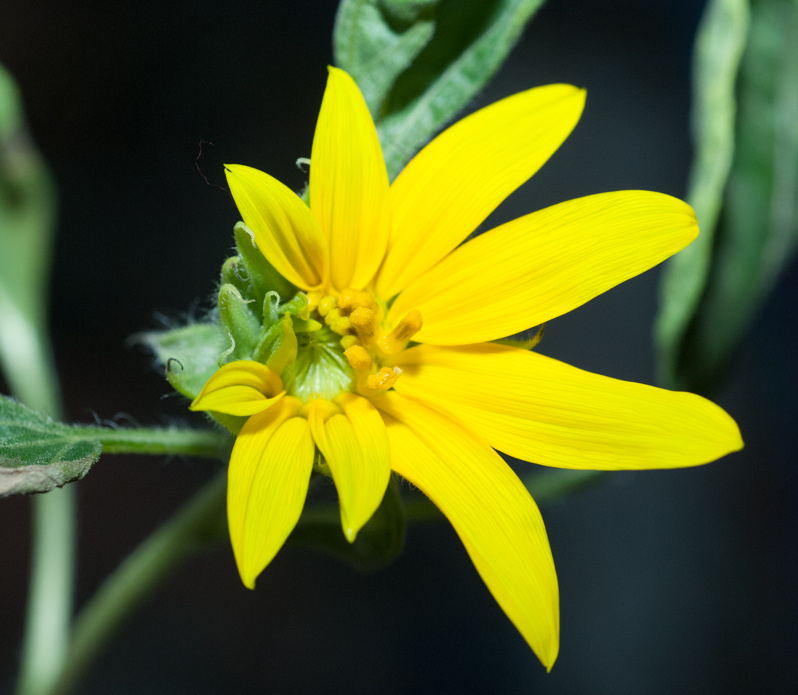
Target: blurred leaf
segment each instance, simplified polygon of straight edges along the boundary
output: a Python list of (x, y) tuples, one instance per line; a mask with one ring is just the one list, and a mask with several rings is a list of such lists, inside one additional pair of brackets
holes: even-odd
[(695, 144), (695, 155), (688, 188), (688, 199), (696, 213), (700, 228), (700, 235), (689, 247), (672, 258), (666, 266), (662, 280), (662, 304), (656, 327), (659, 352), (661, 382), (674, 386), (678, 368), (677, 361), (686, 332), (700, 302), (710, 271), (715, 230), (734, 153), (734, 134), (737, 103), (735, 89), (741, 60), (746, 41), (749, 23), (748, 0), (711, 0), (707, 6), (699, 28), (695, 47), (693, 81), (693, 137)]
[(337, 14), (333, 37), (334, 62), (349, 73), (357, 83), (372, 113), (376, 117), (397, 77), (408, 67), (433, 36), (435, 25), (431, 10), (440, 0), (341, 0)]
[(377, 124), (389, 175), (392, 180), (416, 151), (455, 116), (485, 85), (499, 68), (519, 38), (523, 28), (544, 0), (343, 0), (337, 18), (334, 40), (336, 62), (353, 76), (363, 92)]
[(404, 545), (405, 531), (405, 515), (396, 480), (392, 478), (380, 506), (366, 525), (360, 530), (354, 543), (349, 543), (342, 533), (339, 504), (306, 507), (298, 523), (288, 540), (294, 544), (329, 553), (363, 570), (376, 569), (386, 565), (401, 553)]
[(8, 398), (0, 396), (0, 497), (12, 494), (26, 494), (46, 492), (82, 478), (101, 455), (102, 444), (91, 431), (84, 428), (75, 428), (52, 421), (49, 417), (36, 412)]
[(51, 412), (58, 407), (57, 383), (47, 335), (47, 296), (56, 208), (55, 187), (46, 166), (32, 142), (25, 126), (19, 90), (11, 75), (0, 64), (0, 325), (0, 365), (13, 392), (31, 407)]
[(674, 385), (701, 389), (717, 379), (787, 263), (792, 259), (798, 242), (798, 212), (795, 207), (798, 196), (798, 0), (755, 0), (751, 5), (751, 22), (748, 44), (744, 53), (738, 88), (739, 111), (736, 127), (736, 150), (716, 234), (713, 265), (700, 306), (675, 353)]

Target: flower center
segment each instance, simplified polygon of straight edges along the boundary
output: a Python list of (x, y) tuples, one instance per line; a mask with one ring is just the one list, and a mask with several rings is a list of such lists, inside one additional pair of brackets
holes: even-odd
[(392, 364), (394, 356), (403, 349), (422, 326), (421, 314), (413, 309), (393, 330), (387, 331), (381, 325), (386, 308), (367, 291), (346, 289), (337, 295), (312, 292), (307, 294), (310, 313), (309, 331), (297, 334), (297, 356), (293, 369), (295, 380), (289, 391), (305, 402), (317, 397), (331, 399), (343, 392), (355, 392), (368, 398), (391, 388), (401, 373), (400, 369)]

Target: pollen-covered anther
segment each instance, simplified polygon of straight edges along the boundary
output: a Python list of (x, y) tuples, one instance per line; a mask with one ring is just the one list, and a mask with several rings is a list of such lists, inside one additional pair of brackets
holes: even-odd
[(353, 345), (344, 351), (344, 354), (352, 368), (359, 372), (366, 372), (371, 368), (372, 360), (367, 351), (361, 345)]
[(374, 310), (366, 307), (358, 307), (352, 311), (349, 317), (351, 325), (354, 327), (361, 339), (365, 341), (369, 340), (374, 336), (377, 326), (377, 316)]
[(410, 311), (390, 333), (384, 335), (379, 341), (379, 346), (382, 351), (387, 354), (395, 354), (403, 350), (410, 339), (421, 329), (423, 322), (420, 311), (414, 309)]
[(368, 375), (367, 384), (370, 389), (377, 390), (387, 390), (393, 387), (401, 373), (401, 369), (397, 367), (390, 368), (388, 367), (383, 367), (375, 374)]
[(342, 291), (338, 298), (337, 305), (340, 309), (347, 310), (354, 310), (360, 307), (363, 307), (375, 310), (377, 305), (373, 297), (369, 292), (347, 288)]
[(318, 303), (317, 310), (320, 316), (325, 317), (330, 311), (336, 307), (337, 303), (336, 298), (330, 295), (327, 295), (320, 299)]

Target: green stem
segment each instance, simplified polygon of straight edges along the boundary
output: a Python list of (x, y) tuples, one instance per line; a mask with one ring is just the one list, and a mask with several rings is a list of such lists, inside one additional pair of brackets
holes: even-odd
[(152, 455), (169, 454), (203, 457), (225, 458), (231, 447), (231, 437), (220, 431), (214, 430), (201, 430), (185, 428), (148, 428), (112, 429), (100, 427), (75, 427), (76, 434), (101, 441), (104, 453), (127, 453)]
[(86, 671), (107, 644), (111, 635), (163, 578), (187, 557), (227, 534), (224, 519), (226, 484), (226, 472), (222, 472), (207, 485), (165, 524), (142, 543), (105, 581), (100, 588), (83, 608), (76, 619), (72, 641), (61, 674), (51, 691), (51, 695), (65, 695), (73, 690)]
[(73, 606), (76, 535), (76, 495), (71, 486), (32, 498), (32, 556), (26, 621), (19, 680), (17, 688), (18, 695), (37, 695), (48, 692), (57, 678), (63, 665), (68, 643)]
[[(17, 691), (19, 695), (39, 695), (48, 691), (60, 672), (66, 653), (72, 618), (75, 568), (77, 499), (74, 489), (68, 487), (32, 498), (31, 545), (32, 549), (26, 619)], [(15, 324), (15, 341), (1, 341), (0, 359), (13, 393), (25, 404), (58, 418), (61, 411), (59, 390), (48, 337), (43, 329), (38, 330), (24, 315)], [(8, 306), (3, 317), (15, 316)]]

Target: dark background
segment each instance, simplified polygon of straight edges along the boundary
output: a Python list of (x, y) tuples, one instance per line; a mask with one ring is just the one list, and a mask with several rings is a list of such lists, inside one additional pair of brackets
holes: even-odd
[[(453, 531), (445, 523), (411, 526), (403, 556), (387, 569), (365, 575), (326, 557), (287, 546), (262, 576), (254, 593), (242, 588), (227, 546), (193, 559), (166, 582), (107, 647), (81, 692), (88, 693), (424, 692), (669, 693), (789, 692), (798, 680), (796, 618), (796, 460), (792, 437), (795, 378), (795, 270), (782, 282), (750, 334), (724, 387), (713, 395), (741, 424), (746, 451), (700, 469), (615, 474), (599, 488), (543, 508), (561, 584), (562, 649), (554, 671), (548, 676), (481, 582)], [(293, 161), (308, 155), (330, 57), (335, 1), (273, 2), (76, 2), (3, 0), (0, 10), (0, 58), (21, 83), (31, 128), (59, 183), (61, 210), (52, 283), (53, 336), (69, 420), (115, 419), (148, 425), (189, 420), (184, 400), (173, 396), (148, 357), (125, 342), (134, 332), (158, 326), (156, 309), (172, 319), (207, 308), (221, 262), (230, 250), (236, 211), (226, 191), (207, 185), (194, 167), (200, 141), (208, 141), (199, 164), (211, 183), (224, 184), (221, 162), (248, 164), (268, 171), (295, 189), (305, 181)], [(690, 50), (703, 3), (689, 0), (551, 0), (530, 25), (515, 52), (475, 106), (539, 84), (567, 81), (589, 89), (585, 115), (573, 135), (537, 176), (502, 207), (495, 220), (504, 220), (571, 197), (635, 187), (683, 196), (691, 151), (688, 127)], [(218, 465), (207, 461), (107, 456), (77, 485), (81, 504), (78, 602), (85, 601), (105, 575), (202, 484)], [(588, 370), (652, 384), (651, 326), (658, 302), (655, 270), (550, 323), (540, 351)], [(0, 691), (10, 690), (16, 668), (27, 580), (29, 500), (0, 500)]]

